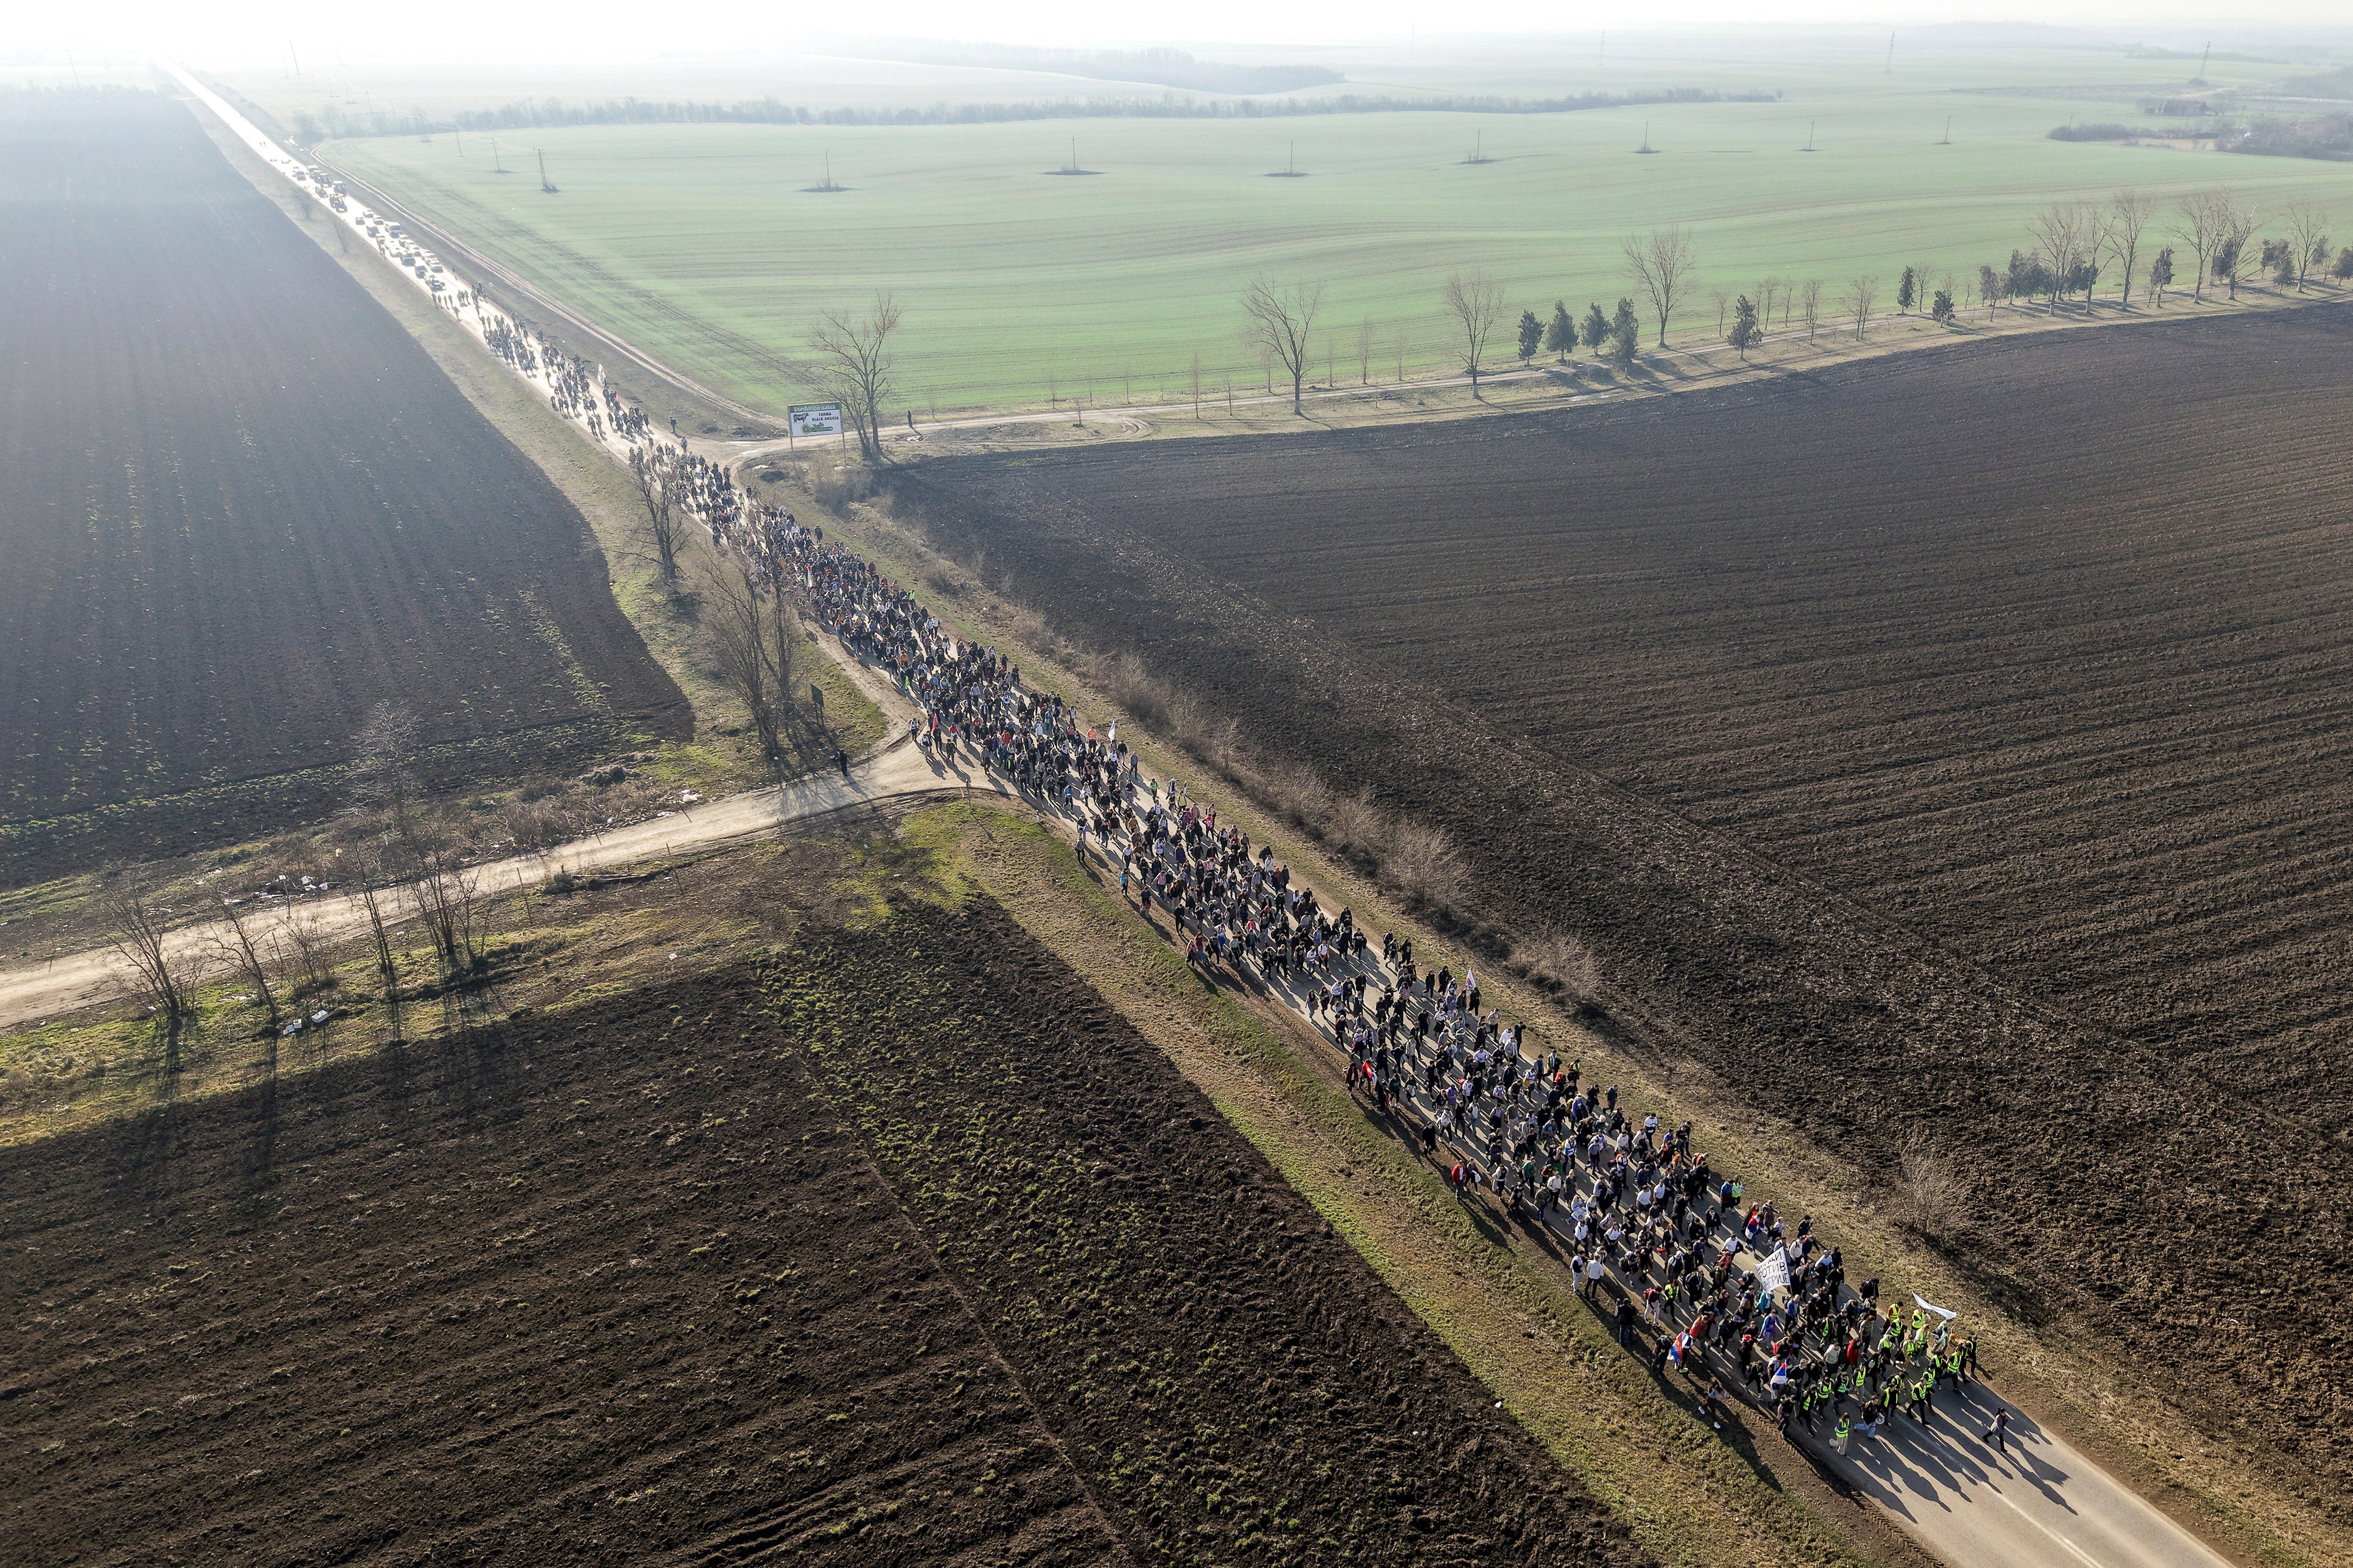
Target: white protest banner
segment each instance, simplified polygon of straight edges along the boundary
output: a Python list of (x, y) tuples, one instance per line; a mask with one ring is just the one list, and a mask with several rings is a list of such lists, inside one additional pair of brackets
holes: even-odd
[(1767, 1292), (1789, 1290), (1790, 1279), (1788, 1263), (1785, 1248), (1777, 1247), (1773, 1253), (1757, 1263), (1756, 1272), (1760, 1284)]

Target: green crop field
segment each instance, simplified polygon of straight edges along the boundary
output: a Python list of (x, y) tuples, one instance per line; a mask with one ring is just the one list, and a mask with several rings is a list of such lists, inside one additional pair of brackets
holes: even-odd
[[(1260, 363), (1240, 339), (1237, 298), (1253, 275), (1325, 281), (1330, 361), (1352, 382), (1366, 322), (1376, 378), (1437, 370), (1448, 347), (1440, 289), (1450, 271), (1484, 267), (1518, 309), (1611, 302), (1629, 290), (1618, 247), (1629, 232), (1681, 223), (1694, 233), (1702, 268), (1677, 340), (1715, 337), (1714, 290), (1750, 289), (1759, 278), (1882, 279), (1884, 307), (1905, 264), (1968, 277), (2026, 241), (2025, 223), (2044, 204), (2134, 186), (2164, 199), (2225, 184), (2268, 215), (2296, 200), (2327, 204), (2353, 241), (2353, 164), (2227, 155), (2172, 145), (2053, 142), (2044, 133), (2066, 121), (2165, 122), (2137, 111), (2138, 99), (2179, 92), (2196, 64), (2084, 48), (2000, 47), (1992, 36), (1941, 28), (1884, 63), (1885, 35), (1797, 31), (1704, 41), (1628, 40), (1597, 68), (1589, 39), (1426, 50), (1307, 52), (1348, 71), (1347, 92), (1549, 94), (1679, 86), (1783, 93), (1781, 101), (1660, 105), (1539, 115), (1398, 112), (1238, 120), (1082, 119), (960, 126), (599, 125), (501, 134), (508, 174), (494, 174), (487, 137), (371, 137), (330, 142), (321, 153), (647, 349), (748, 403), (775, 409), (810, 392), (790, 368), (816, 311), (887, 288), (906, 310), (902, 402), (920, 411), (1036, 405), (1079, 394), (1102, 405), (1183, 395), (1198, 353), (1208, 386), (1258, 384)], [(861, 73), (783, 63), (690, 79), (668, 69), (651, 95), (815, 102)], [(228, 78), (282, 121), (306, 105), (302, 83)], [(509, 92), (478, 80), (436, 107), (490, 106), (559, 85), (537, 76)], [(2209, 79), (2253, 86), (2308, 67), (2217, 62)], [(956, 73), (934, 71), (901, 89), (915, 104), (958, 100)], [(617, 89), (610, 73), (574, 87), (575, 102)], [(534, 154), (543, 151), (560, 194), (539, 192)], [(1069, 79), (1040, 78), (1039, 99), (1073, 95)], [(829, 161), (844, 193), (813, 193)], [(1073, 143), (1088, 176), (1059, 177)], [(1270, 178), (1293, 161), (1305, 178)]]

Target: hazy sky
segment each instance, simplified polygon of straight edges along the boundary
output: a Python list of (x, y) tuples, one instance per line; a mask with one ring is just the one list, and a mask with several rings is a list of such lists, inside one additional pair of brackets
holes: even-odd
[(215, 63), (282, 58), (286, 44), (379, 58), (641, 58), (659, 51), (788, 47), (794, 23), (839, 31), (1024, 42), (1094, 43), (1232, 40), (1287, 44), (1400, 41), (1417, 26), (1427, 37), (1443, 31), (1545, 33), (1731, 25), (1845, 23), (1913, 28), (1942, 21), (1975, 22), (1998, 37), (2005, 16), (2108, 31), (2126, 42), (2186, 27), (2221, 34), (2268, 26), (2347, 27), (2353, 11), (2346, 0), (2085, 0), (2056, 11), (2024, 0), (1936, 0), (1894, 6), (1871, 0), (1790, 0), (1764, 10), (1746, 0), (1681, 0), (1653, 7), (1562, 5), (1554, 0), (1488, 0), (1484, 5), (1435, 9), (1410, 0), (1189, 0), (1182, 5), (1123, 7), (1067, 0), (1025, 0), (1019, 4), (905, 0), (887, 7), (815, 7), (724, 0), (678, 10), (605, 0), (494, 0), (461, 6), (324, 6), (272, 0), (189, 5), (183, 0), (102, 0), (98, 4), (26, 7), (12, 18), (4, 47), (153, 47)]

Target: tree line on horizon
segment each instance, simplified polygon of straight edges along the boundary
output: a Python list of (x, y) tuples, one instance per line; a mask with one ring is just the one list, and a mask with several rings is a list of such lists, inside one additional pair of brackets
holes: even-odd
[[(2123, 189), (2105, 203), (2055, 202), (2029, 222), (2030, 246), (2013, 250), (2007, 266), (1981, 265), (1974, 280), (1919, 262), (1903, 267), (1894, 296), (1899, 313), (1916, 310), (1943, 326), (1956, 322), (1967, 292), (1989, 312), (2014, 301), (2042, 300), (2050, 310), (2080, 293), (2087, 307), (2107, 265), (2120, 280), (2119, 306), (2131, 310), (2134, 279), (2140, 275), (2157, 306), (2180, 279), (2175, 246), (2158, 246), (2145, 275), (2136, 271), (2161, 208), (2154, 197)], [(2332, 263), (2327, 211), (2313, 203), (2291, 203), (2275, 215), (2284, 232), (2278, 238), (2257, 238), (2264, 216), (2225, 187), (2193, 194), (2178, 204), (2170, 231), (2188, 253), (2188, 289), (2201, 302), (2207, 287), (2227, 289), (2232, 300), (2256, 264), (2276, 287), (2305, 292), (2316, 276), (2353, 281), (2353, 246), (2338, 249)], [(1597, 300), (1578, 317), (1560, 298), (1547, 317), (1524, 308), (1510, 338), (1523, 369), (1546, 352), (1564, 363), (1581, 348), (1624, 371), (1639, 359), (1644, 321), (1634, 301), (1645, 301), (1663, 349), (1677, 310), (1689, 305), (1698, 262), (1694, 238), (1679, 225), (1622, 241), (1623, 273), (1634, 289), (1608, 312)], [(1810, 341), (1831, 320), (1862, 339), (1880, 307), (1881, 279), (1864, 274), (1832, 290), (1821, 279), (1763, 278), (1753, 290), (1715, 292), (1716, 331), (1744, 358), (1768, 335), (1778, 306), (1785, 332), (1801, 321)], [(1261, 279), (1244, 294), (1244, 341), (1291, 378), (1294, 411), (1300, 411), (1310, 363), (1310, 338), (1323, 307), (1324, 285), (1302, 281), (1282, 286)], [(1440, 292), (1456, 333), (1451, 357), (1477, 390), (1507, 312), (1501, 287), (1480, 269), (1450, 275)], [(1362, 376), (1369, 385), (1370, 322), (1359, 333)]]
[(1260, 120), (1360, 113), (1552, 114), (1661, 104), (1778, 101), (1778, 92), (1734, 92), (1683, 87), (1620, 92), (1588, 92), (1546, 99), (1482, 95), (1407, 97), (1350, 93), (1314, 99), (1187, 99), (1170, 92), (1158, 97), (1114, 97), (874, 109), (796, 106), (773, 97), (724, 102), (626, 98), (570, 104), (557, 98), (519, 99), (496, 108), (431, 114), (419, 106), (405, 110), (362, 109), (330, 102), (292, 114), (292, 137), (305, 147), (334, 140), (613, 125), (738, 123), (837, 127), (950, 126), (1071, 119)]
[[(1665, 349), (1677, 314), (1691, 305), (1699, 254), (1691, 232), (1677, 224), (1624, 238), (1619, 250), (1629, 290), (1608, 310), (1595, 299), (1580, 315), (1557, 298), (1548, 316), (1523, 308), (1512, 328), (1504, 287), (1480, 268), (1449, 275), (1440, 291), (1453, 341), (1447, 354), (1478, 395), (1507, 342), (1524, 369), (1546, 352), (1565, 363), (1581, 349), (1623, 372), (1640, 359), (1647, 318)], [(1951, 327), (1966, 300), (1990, 312), (2024, 300), (2053, 311), (2080, 293), (2087, 306), (2104, 275), (2120, 279), (2118, 306), (2131, 310), (2137, 276), (2158, 306), (2182, 278), (2174, 245), (2158, 245), (2145, 274), (2137, 267), (2162, 209), (2154, 198), (2127, 188), (2104, 203), (2054, 202), (2028, 223), (2030, 246), (2013, 249), (2007, 266), (1980, 265), (1973, 280), (1923, 262), (1905, 265), (1894, 286), (1894, 307)], [(2328, 213), (2313, 203), (2292, 203), (2280, 210), (2281, 237), (2259, 238), (2263, 216), (2226, 188), (2184, 197), (2172, 213), (2170, 231), (2188, 253), (2188, 289), (2201, 301), (2207, 287), (2227, 289), (2232, 300), (2257, 260), (2277, 287), (2305, 291), (2316, 275), (2353, 282), (2353, 247), (2339, 248), (2331, 265)], [(888, 345), (900, 322), (900, 307), (886, 291), (868, 312), (828, 311), (810, 339), (819, 385), (841, 403), (865, 458), (879, 462), (886, 405), (895, 389), (895, 358)], [(1715, 290), (1716, 332), (1745, 359), (1772, 331), (1777, 310), (1784, 333), (1801, 324), (1810, 342), (1828, 321), (1862, 340), (1880, 311), (1881, 279), (1866, 273), (1834, 289), (1820, 279), (1763, 278), (1750, 290)], [(1319, 344), (1328, 381), (1338, 386), (1336, 340), (1316, 332), (1325, 312), (1325, 283), (1260, 278), (1241, 295), (1241, 342), (1258, 353), (1271, 394), (1277, 370), (1289, 380), (1294, 413), (1302, 411)], [(1370, 386), (1375, 335), (1369, 318), (1357, 326), (1356, 348), (1361, 383)], [(1206, 389), (1198, 353), (1190, 364), (1191, 396), (1197, 417)], [(1069, 397), (1082, 421), (1093, 395)], [(1227, 376), (1221, 391), (1231, 410), (1234, 383)], [(1050, 401), (1058, 408), (1064, 398), (1049, 379)], [(1406, 380), (1400, 346), (1398, 380)]]

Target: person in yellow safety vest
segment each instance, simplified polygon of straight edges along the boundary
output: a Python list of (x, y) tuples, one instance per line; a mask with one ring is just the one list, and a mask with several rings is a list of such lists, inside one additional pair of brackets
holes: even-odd
[(1843, 1457), (1847, 1451), (1851, 1429), (1850, 1420), (1841, 1414), (1837, 1423), (1833, 1436), (1835, 1450)]
[(1914, 1386), (1915, 1412), (1924, 1425), (1930, 1423), (1933, 1414), (1933, 1394), (1936, 1384), (1935, 1374), (1932, 1371), (1923, 1374)]

